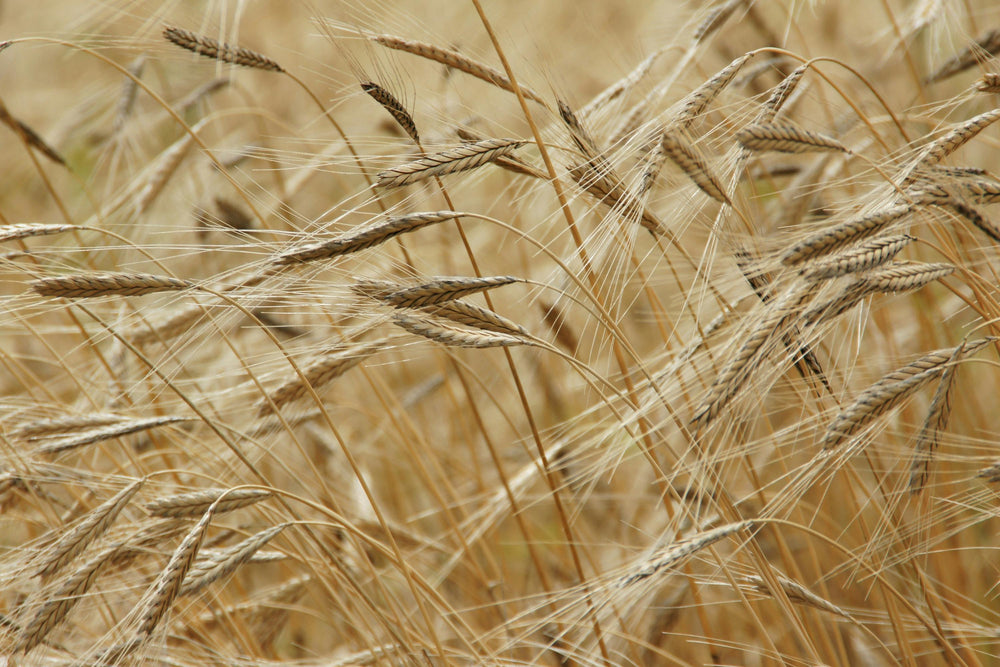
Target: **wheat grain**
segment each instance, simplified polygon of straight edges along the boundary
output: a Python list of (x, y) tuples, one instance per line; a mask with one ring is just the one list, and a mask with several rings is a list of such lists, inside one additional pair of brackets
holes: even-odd
[(983, 93), (992, 94), (1000, 93), (1000, 73), (990, 72), (983, 75), (981, 79), (977, 81), (975, 86), (976, 90)]
[(192, 287), (189, 282), (172, 277), (133, 273), (92, 273), (46, 278), (34, 281), (30, 285), (35, 292), (45, 297), (88, 298), (110, 295), (126, 296), (139, 295), (163, 291), (186, 289)]
[(746, 149), (759, 152), (772, 151), (787, 153), (803, 153), (829, 151), (848, 152), (850, 151), (837, 140), (819, 133), (803, 130), (789, 125), (767, 124), (753, 124), (739, 131), (736, 135), (737, 141)]
[(209, 489), (160, 498), (145, 504), (145, 509), (153, 516), (165, 518), (182, 518), (202, 515), (214, 504), (214, 513), (225, 513), (251, 505), (273, 496), (271, 491), (260, 489)]
[(175, 27), (166, 27), (163, 32), (163, 37), (172, 43), (182, 48), (203, 56), (223, 62), (266, 71), (284, 72), (283, 68), (275, 61), (259, 53), (243, 47), (234, 47), (211, 38)]
[(477, 168), (511, 152), (522, 146), (525, 142), (513, 139), (487, 139), (479, 142), (469, 143), (422, 157), (417, 160), (379, 172), (377, 184), (382, 187), (399, 187), (432, 178)]

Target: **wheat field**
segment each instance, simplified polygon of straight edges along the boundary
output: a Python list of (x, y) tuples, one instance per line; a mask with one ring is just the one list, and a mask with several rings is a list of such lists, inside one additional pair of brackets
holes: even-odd
[(394, 665), (1000, 665), (1000, 447), (1000, 222), (1000, 60), (1000, 7), (986, 0), (574, 2), (398, 1), (185, 2), (40, 0), (0, 3), (0, 252), (3, 300), (0, 325), (0, 650), (4, 665), (218, 665), (222, 667)]

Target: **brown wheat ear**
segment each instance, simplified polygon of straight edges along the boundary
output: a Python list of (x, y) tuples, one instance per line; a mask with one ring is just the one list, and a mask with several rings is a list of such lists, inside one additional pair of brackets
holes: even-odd
[(94, 273), (63, 276), (41, 279), (31, 283), (32, 290), (44, 297), (87, 298), (109, 295), (130, 296), (170, 290), (178, 290), (190, 288), (192, 283), (172, 277), (146, 274), (114, 273)]
[(382, 171), (378, 175), (378, 185), (382, 187), (397, 187), (417, 182), (426, 179), (478, 168), (510, 153), (526, 142), (513, 139), (487, 139), (482, 141), (466, 144), (433, 154), (427, 155), (417, 160)]
[(284, 72), (283, 68), (275, 61), (259, 53), (243, 47), (234, 47), (211, 38), (178, 28), (167, 26), (163, 32), (163, 37), (175, 45), (203, 56), (232, 64), (269, 71)]
[(386, 89), (375, 82), (368, 81), (360, 84), (362, 89), (385, 109), (416, 145), (420, 143), (419, 135), (414, 121), (411, 115), (400, 101)]

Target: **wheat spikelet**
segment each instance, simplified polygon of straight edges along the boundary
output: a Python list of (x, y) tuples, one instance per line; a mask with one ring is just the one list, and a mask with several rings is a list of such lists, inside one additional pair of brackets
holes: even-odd
[(236, 490), (220, 489), (210, 489), (165, 497), (147, 503), (143, 506), (153, 516), (167, 518), (180, 518), (200, 516), (214, 505), (213, 513), (225, 513), (257, 503), (272, 496), (272, 492), (261, 489), (240, 489)]
[(723, 525), (713, 529), (701, 532), (657, 551), (644, 565), (640, 571), (621, 577), (618, 582), (619, 587), (624, 588), (651, 577), (663, 570), (672, 567), (687, 557), (727, 537), (742, 531), (751, 530), (757, 525), (755, 521), (742, 521)]
[(163, 32), (163, 37), (175, 45), (203, 56), (224, 62), (241, 66), (268, 71), (283, 72), (283, 68), (273, 60), (261, 54), (243, 47), (234, 47), (211, 38), (175, 27), (166, 27)]
[(943, 159), (954, 152), (1000, 118), (1000, 109), (993, 109), (977, 116), (954, 128), (949, 132), (930, 143), (920, 156), (916, 166), (922, 168), (935, 165)]
[(174, 552), (160, 575), (151, 587), (149, 592), (139, 604), (139, 626), (135, 634), (135, 639), (143, 640), (149, 637), (159, 622), (165, 615), (180, 592), (185, 576), (195, 561), (200, 547), (216, 510), (227, 502), (224, 498), (218, 500), (207, 509), (199, 521), (188, 533)]
[(0, 226), (0, 242), (38, 236), (55, 234), (77, 229), (76, 225), (60, 224), (28, 223), (22, 224), (13, 224)]
[(1000, 93), (1000, 73), (991, 72), (985, 74), (975, 85), (976, 90), (983, 93), (992, 94)]
[(479, 278), (457, 277), (441, 278), (419, 285), (399, 290), (383, 297), (383, 301), (398, 308), (418, 308), (456, 299), (486, 290), (511, 284), (521, 282), (519, 278), (511, 276), (489, 276)]
[(178, 594), (182, 596), (194, 594), (215, 582), (229, 575), (252, 558), (256, 552), (285, 529), (290, 524), (281, 524), (258, 533), (227, 549), (218, 554), (197, 560), (191, 567)]
[(47, 549), (40, 565), (34, 575), (46, 577), (53, 575), (85, 550), (87, 546), (102, 535), (111, 525), (146, 480), (140, 479), (127, 487), (110, 499), (90, 512), (76, 525), (62, 533), (53, 545)]
[(995, 55), (1000, 49), (1000, 30), (992, 30), (977, 38), (972, 44), (966, 47), (943, 63), (937, 70), (925, 79), (925, 83), (932, 83), (941, 81), (962, 72), (975, 66), (990, 56)]
[(92, 273), (46, 278), (34, 281), (30, 285), (35, 292), (45, 297), (88, 298), (110, 295), (129, 296), (171, 290), (187, 289), (192, 285), (186, 281), (171, 277), (147, 274), (127, 273)]
[(728, 65), (687, 95), (681, 102), (679, 111), (673, 116), (672, 123), (682, 128), (686, 128), (691, 125), (732, 81), (741, 69), (755, 54), (747, 53), (736, 58)]
[[(435, 46), (431, 44), (385, 34), (367, 35), (371, 40), (388, 48), (405, 52), (437, 62), (451, 68), (465, 73), (510, 92), (514, 92), (513, 86), (508, 78), (500, 71), (466, 57), (455, 51)], [(526, 98), (545, 105), (544, 99), (537, 93), (523, 85), (519, 85), (522, 95)]]
[(736, 134), (737, 141), (746, 149), (759, 152), (772, 151), (787, 153), (801, 153), (829, 151), (849, 152), (847, 148), (835, 139), (821, 134), (800, 129), (789, 125), (767, 124), (754, 124), (744, 128)]
[(0, 99), (0, 122), (11, 128), (28, 145), (34, 148), (40, 152), (46, 157), (52, 161), (62, 166), (66, 166), (65, 161), (59, 153), (45, 142), (31, 127), (11, 115), (4, 103)]
[(516, 336), (489, 332), (476, 329), (469, 329), (454, 327), (432, 318), (417, 317), (401, 312), (396, 312), (393, 317), (394, 324), (413, 334), (421, 336), (448, 346), (468, 348), (485, 348), (522, 345), (529, 344), (528, 339)]
[(103, 549), (77, 568), (72, 574), (46, 594), (45, 600), (29, 621), (25, 623), (12, 651), (26, 653), (43, 641), (48, 634), (63, 621), (76, 604), (92, 586), (103, 569), (113, 562), (114, 554), (124, 547), (122, 543), (115, 543)]
[(929, 381), (942, 375), (948, 362), (966, 354), (973, 354), (994, 339), (985, 338), (960, 345), (957, 349), (949, 348), (928, 353), (907, 365), (887, 374), (857, 396), (854, 402), (840, 413), (829, 425), (822, 441), (824, 450), (836, 447), (867, 424), (899, 403)]
[(697, 154), (694, 146), (688, 144), (675, 134), (667, 132), (662, 135), (660, 144), (664, 152), (705, 194), (722, 203), (726, 203), (728, 199), (719, 181), (710, 170), (701, 156)]
[(107, 427), (93, 431), (48, 442), (37, 448), (36, 453), (43, 454), (55, 454), (114, 438), (135, 433), (168, 424), (189, 421), (189, 418), (173, 416), (164, 416), (144, 419), (132, 420), (113, 424)]
[(493, 311), (468, 302), (457, 300), (451, 300), (423, 307), (423, 310), (436, 317), (474, 328), (515, 336), (527, 336), (528, 332), (523, 327), (508, 319), (501, 316)]
[(915, 238), (904, 234), (878, 238), (863, 243), (811, 265), (802, 274), (809, 280), (825, 280), (872, 269), (890, 261)]
[(325, 355), (302, 369), (302, 377), (296, 375), (269, 394), (267, 400), (261, 401), (258, 408), (258, 416), (266, 416), (278, 408), (304, 397), (308, 394), (308, 387), (318, 389), (345, 373), (385, 346), (383, 341), (370, 342), (345, 349), (338, 350), (334, 353)]
[(397, 187), (432, 178), (477, 168), (511, 152), (524, 145), (524, 141), (512, 139), (487, 139), (479, 142), (469, 143), (422, 157), (417, 160), (379, 172), (377, 184), (382, 187)]
[(398, 235), (416, 230), (432, 224), (455, 218), (462, 217), (465, 213), (449, 211), (415, 213), (389, 218), (383, 222), (346, 233), (330, 240), (309, 244), (289, 251), (278, 256), (273, 262), (278, 265), (292, 264), (328, 258), (360, 251), (380, 244)]
[(416, 145), (420, 143), (419, 135), (414, 121), (411, 115), (400, 101), (385, 88), (374, 82), (368, 81), (361, 83), (361, 88), (385, 109)]

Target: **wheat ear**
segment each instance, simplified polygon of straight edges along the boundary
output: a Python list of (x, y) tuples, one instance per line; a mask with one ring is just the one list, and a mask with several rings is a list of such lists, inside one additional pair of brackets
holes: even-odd
[(915, 238), (905, 234), (878, 238), (862, 243), (857, 246), (810, 265), (803, 273), (804, 278), (812, 281), (831, 279), (853, 273), (869, 270), (885, 264), (890, 261), (904, 249)]
[(229, 575), (252, 558), (256, 552), (284, 530), (290, 524), (280, 524), (258, 533), (227, 549), (216, 555), (198, 560), (191, 567), (178, 594), (180, 596), (190, 595)]
[(361, 88), (387, 111), (397, 123), (415, 143), (419, 145), (420, 141), (416, 125), (411, 115), (400, 101), (386, 89), (375, 82), (368, 81), (361, 83)]
[(147, 503), (143, 506), (153, 516), (169, 518), (180, 518), (200, 516), (213, 506), (213, 513), (225, 513), (260, 502), (272, 496), (272, 492), (261, 489), (240, 489), (236, 490), (220, 489), (211, 489), (164, 497)]
[(140, 479), (125, 488), (113, 497), (87, 514), (87, 516), (74, 526), (62, 533), (57, 541), (45, 552), (45, 556), (35, 574), (37, 576), (48, 577), (60, 570), (74, 559), (107, 530), (146, 480)]
[(938, 82), (960, 73), (977, 65), (987, 57), (1000, 52), (1000, 30), (992, 30), (979, 37), (972, 43), (947, 60), (933, 73), (925, 79), (925, 83), (931, 83)]
[(329, 240), (313, 243), (290, 250), (278, 256), (273, 262), (278, 265), (286, 265), (324, 259), (360, 251), (380, 244), (398, 235), (417, 230), (432, 224), (455, 218), (462, 217), (465, 213), (450, 211), (438, 211), (434, 212), (421, 212), (392, 217), (380, 223), (349, 232)]
[(30, 285), (35, 292), (45, 297), (88, 298), (110, 295), (126, 296), (139, 295), (162, 291), (188, 289), (192, 286), (189, 282), (171, 277), (147, 274), (129, 273), (92, 273), (46, 278), (34, 281)]
[(0, 226), (0, 242), (38, 236), (55, 234), (77, 229), (76, 225), (60, 224), (26, 223)]
[(477, 168), (512, 152), (526, 142), (513, 139), (487, 139), (479, 142), (469, 143), (422, 157), (417, 160), (382, 171), (378, 175), (377, 185), (384, 187), (397, 187), (414, 183), (423, 180)]
[(667, 132), (662, 135), (660, 144), (664, 152), (705, 194), (722, 203), (726, 203), (729, 201), (719, 181), (708, 167), (702, 156), (698, 154), (694, 146), (689, 144), (674, 133)]
[(728, 65), (687, 95), (680, 103), (680, 108), (672, 119), (672, 123), (682, 128), (686, 128), (692, 124), (732, 81), (744, 65), (755, 55), (751, 52), (738, 57)]
[(794, 245), (782, 254), (781, 261), (787, 265), (796, 265), (821, 255), (827, 254), (844, 246), (876, 234), (909, 215), (916, 208), (911, 203), (879, 210), (871, 214), (851, 219), (810, 236)]
[(727, 537), (740, 532), (753, 529), (757, 523), (753, 521), (744, 521), (722, 525), (713, 529), (702, 532), (658, 550), (642, 567), (639, 571), (621, 577), (618, 582), (619, 587), (626, 588), (651, 577), (661, 571), (677, 564), (682, 560), (715, 543)]
[(267, 71), (284, 72), (283, 68), (275, 61), (259, 53), (243, 47), (234, 47), (211, 38), (175, 27), (166, 27), (163, 32), (163, 37), (175, 45), (203, 56), (228, 63)]
[(485, 348), (515, 346), (529, 344), (529, 340), (522, 337), (474, 329), (467, 329), (452, 326), (435, 318), (425, 317), (418, 317), (402, 312), (396, 312), (393, 317), (393, 323), (409, 332), (429, 339), (447, 346), (469, 348)]
[(164, 416), (144, 419), (130, 420), (118, 423), (92, 431), (48, 442), (40, 446), (35, 452), (41, 454), (55, 454), (114, 438), (147, 430), (157, 427), (178, 422), (189, 421), (189, 418), (174, 416)]
[(954, 152), (1000, 118), (1000, 109), (993, 109), (977, 116), (957, 126), (942, 136), (930, 143), (920, 156), (916, 166), (922, 168), (935, 165), (943, 159)]
[(829, 151), (850, 152), (845, 146), (835, 139), (819, 133), (803, 130), (794, 126), (775, 124), (752, 124), (737, 132), (736, 139), (746, 149), (759, 152), (771, 151), (787, 153), (803, 153)]
[[(451, 68), (465, 73), (510, 92), (514, 92), (513, 86), (508, 78), (498, 70), (462, 55), (455, 51), (435, 46), (427, 43), (386, 34), (368, 35), (371, 40), (388, 48), (405, 52), (437, 62)], [(538, 102), (544, 106), (545, 102), (541, 95), (522, 85), (518, 85), (525, 98)]]
[(11, 128), (28, 145), (42, 153), (45, 157), (62, 166), (66, 166), (66, 162), (60, 154), (48, 144), (28, 125), (12, 116), (2, 101), (0, 99), (0, 122)]
[(501, 316), (493, 311), (468, 302), (457, 300), (451, 300), (424, 307), (423, 310), (436, 317), (474, 328), (515, 336), (527, 336), (528, 332), (523, 327), (508, 319)]
[(402, 289), (391, 293), (382, 298), (383, 301), (398, 308), (418, 308), (456, 299), (486, 290), (511, 284), (521, 282), (520, 278), (509, 276), (489, 276), (476, 278), (462, 277), (441, 278), (419, 285)]

